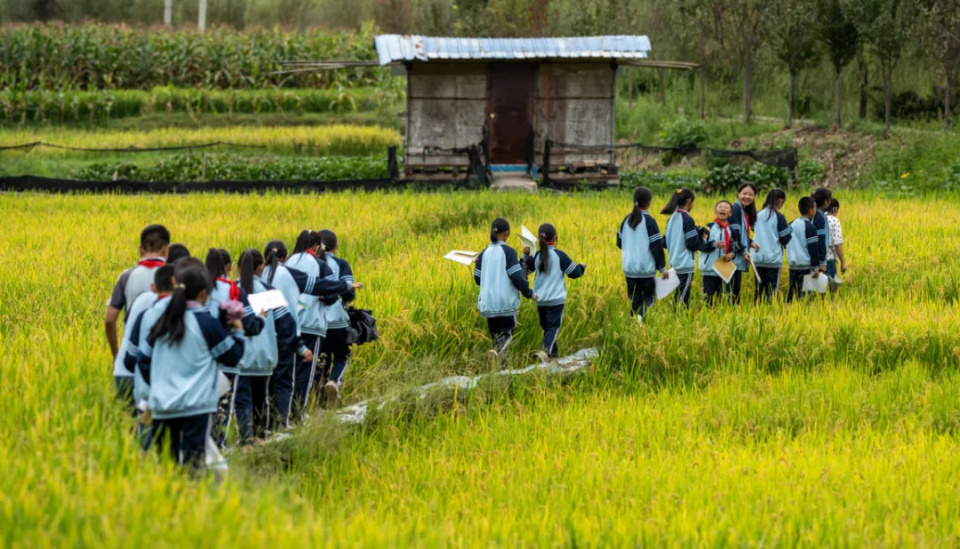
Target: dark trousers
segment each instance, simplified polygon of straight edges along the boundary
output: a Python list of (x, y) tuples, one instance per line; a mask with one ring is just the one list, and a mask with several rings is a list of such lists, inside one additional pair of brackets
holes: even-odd
[(210, 426), (210, 414), (202, 414), (171, 419), (160, 420), (154, 421), (154, 429), (158, 451), (162, 452), (165, 442), (169, 439), (171, 456), (179, 463), (188, 466), (195, 471), (203, 469), (205, 462), (205, 445)]
[(318, 335), (303, 333), (301, 337), (305, 346), (313, 352), (313, 361), (309, 362), (299, 359), (297, 363), (293, 387), (293, 402), (290, 413), (296, 423), (302, 421), (308, 401), (308, 396), (313, 384), (313, 379), (316, 374), (318, 361), (321, 353), (322, 338)]
[(225, 448), (229, 429), (232, 419), (235, 395), (237, 387), (237, 375), (235, 374), (224, 372), (224, 374), (230, 382), (231, 389), (221, 397), (218, 402), (218, 409), (212, 420), (211, 433), (214, 441), (220, 449)]
[(763, 300), (769, 302), (777, 295), (780, 281), (781, 269), (774, 267), (757, 267), (757, 272), (760, 277), (760, 281), (757, 287), (755, 302)]
[(272, 424), (271, 428), (276, 430), (289, 427), (289, 417), (293, 399), (294, 375), (298, 360), (298, 356), (287, 356), (280, 358), (273, 374), (269, 379), (269, 396), (271, 403)]
[(516, 327), (516, 316), (505, 316), (503, 317), (493, 317), (487, 318), (488, 327), (490, 335), (494, 343), (494, 349), (499, 353), (503, 353), (507, 348), (512, 339), (514, 331)]
[(804, 294), (802, 290), (803, 278), (807, 275), (811, 273), (811, 269), (806, 269), (800, 270), (790, 269), (789, 274), (789, 288), (787, 302), (791, 302), (796, 298), (801, 298)]
[(738, 269), (733, 274), (729, 283), (729, 289), (731, 296), (731, 303), (737, 306), (740, 302), (740, 300), (742, 285), (742, 276), (744, 272), (750, 273), (747, 271), (741, 271)]
[(264, 438), (266, 434), (269, 412), (267, 392), (270, 376), (251, 376), (239, 375), (237, 382), (237, 387), (234, 401), (235, 413), (238, 424), (241, 444), (251, 444), (255, 438)]
[(703, 293), (708, 306), (713, 306), (719, 296), (725, 293), (729, 295), (731, 290), (729, 283), (725, 283), (720, 276), (710, 276), (704, 275), (702, 278)]
[(555, 357), (559, 356), (559, 352), (557, 340), (559, 331), (562, 323), (564, 310), (564, 304), (549, 306), (538, 306), (538, 312), (540, 325), (544, 332), (542, 347), (544, 351), (551, 357)]
[(324, 356), (324, 362), (321, 374), (322, 379), (315, 380), (316, 387), (322, 385), (321, 381), (332, 381), (338, 385), (342, 383), (343, 376), (347, 368), (351, 353), (350, 347), (347, 343), (347, 338), (348, 332), (347, 328), (337, 328), (333, 329), (328, 329), (327, 334), (321, 345), (321, 352)]
[(653, 277), (645, 278), (636, 278), (626, 277), (627, 291), (631, 301), (631, 311), (634, 316), (638, 315), (642, 317), (646, 309), (652, 306), (656, 300), (655, 282)]
[(692, 283), (693, 273), (684, 273), (682, 274), (678, 273), (675, 275), (679, 278), (680, 286), (674, 291), (675, 297), (675, 303), (680, 304), (682, 303), (685, 306), (689, 307), (690, 291)]

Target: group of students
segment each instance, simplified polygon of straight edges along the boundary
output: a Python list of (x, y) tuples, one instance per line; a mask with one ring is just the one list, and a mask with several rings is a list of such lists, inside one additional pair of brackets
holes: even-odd
[[(121, 273), (109, 301), (105, 324), (113, 359), (116, 390), (140, 419), (141, 443), (145, 449), (155, 444), (160, 450), (167, 439), (174, 459), (195, 468), (203, 465), (208, 436), (223, 449), (234, 416), (241, 444), (248, 445), (300, 420), (313, 392), (324, 406), (339, 406), (341, 384), (350, 359), (348, 307), (363, 284), (355, 283), (350, 265), (337, 255), (338, 241), (334, 232), (302, 230), (291, 255), (282, 241), (270, 241), (262, 252), (253, 248), (242, 251), (237, 261), (238, 279), (230, 278), (235, 266), (229, 251), (211, 247), (203, 261), (192, 257), (184, 245), (171, 243), (169, 230), (160, 225), (149, 225), (140, 234), (140, 262)], [(249, 295), (275, 290), (281, 292), (288, 306), (257, 311), (250, 306)], [(124, 331), (118, 341), (117, 320), (124, 314)]]
[[(705, 302), (711, 307), (725, 294), (732, 305), (740, 302), (743, 274), (754, 268), (758, 278), (754, 301), (771, 301), (778, 293), (785, 256), (789, 269), (788, 303), (808, 293), (803, 284), (806, 275), (829, 277), (833, 289), (839, 281), (838, 274), (846, 271), (841, 225), (837, 216), (840, 204), (828, 188), (819, 188), (810, 196), (800, 198), (797, 205), (799, 216), (789, 225), (782, 211), (787, 197), (783, 189), (771, 189), (759, 212), (755, 203), (757, 188), (753, 183), (744, 183), (738, 189), (736, 202), (721, 200), (714, 205), (715, 220), (699, 228), (690, 214), (697, 197), (689, 188), (678, 189), (659, 213), (668, 216), (663, 234), (649, 210), (653, 192), (641, 186), (634, 191), (633, 210), (618, 227), (616, 242), (622, 253), (622, 265), (632, 312), (642, 326), (645, 311), (656, 302), (656, 274), (668, 279), (667, 260), (680, 283), (673, 296), (679, 305), (688, 307), (694, 271), (700, 269)], [(512, 339), (521, 296), (536, 301), (544, 340), (538, 355), (543, 359), (558, 355), (557, 337), (562, 323), (566, 292), (564, 277), (577, 278), (583, 275), (586, 265), (574, 262), (556, 247), (558, 236), (554, 225), (542, 224), (538, 231), (538, 249), (532, 257), (526, 247), (522, 258), (505, 243), (510, 234), (510, 224), (500, 217), (492, 223), (489, 246), (474, 261), (474, 280), (480, 287), (478, 307), (486, 321), (495, 347), (489, 352), (492, 357), (502, 356)], [(732, 262), (736, 268), (726, 280), (712, 267), (719, 261)], [(536, 273), (533, 288), (529, 286), (528, 274)]]

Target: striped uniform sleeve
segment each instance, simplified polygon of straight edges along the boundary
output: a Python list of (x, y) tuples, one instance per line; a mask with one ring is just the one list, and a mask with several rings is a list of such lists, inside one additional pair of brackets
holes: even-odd
[(539, 257), (539, 252), (533, 255), (524, 254), (521, 259), (521, 264), (524, 270), (525, 276), (529, 276), (529, 274), (535, 271), (536, 263), (536, 258)]
[(826, 263), (826, 245), (828, 232), (826, 216), (818, 210), (814, 218), (814, 223), (818, 240), (818, 253), (819, 263), (812, 263), (815, 265), (819, 264), (820, 266), (825, 268)]
[(656, 220), (652, 216), (644, 215), (649, 241), (649, 249), (654, 259), (657, 271), (661, 273), (665, 270), (666, 264), (663, 244), (665, 241), (662, 237)]
[(777, 227), (779, 240), (781, 247), (786, 247), (792, 239), (792, 231), (787, 223), (786, 219), (781, 213), (777, 212)]
[(688, 251), (695, 252), (699, 250), (701, 240), (694, 221), (689, 215), (684, 214), (682, 217), (683, 223), (682, 227), (684, 235), (685, 246)]
[(805, 225), (806, 230), (805, 234), (808, 252), (810, 256), (811, 265), (820, 265), (821, 260), (819, 242), (819, 238), (816, 227), (811, 223), (807, 222)]
[(573, 262), (565, 253), (559, 250), (555, 250), (555, 251), (559, 258), (560, 266), (563, 271), (569, 278), (574, 279), (581, 277), (585, 271), (585, 265)]
[[(125, 367), (130, 373), (134, 373), (139, 357), (139, 347), (140, 333), (142, 325), (142, 320), (146, 311), (143, 311), (134, 321), (128, 340), (128, 346), (123, 361)], [(148, 374), (144, 378), (149, 381)]]
[(348, 262), (340, 258), (336, 258), (340, 268), (339, 276), (339, 280), (343, 282), (348, 288), (340, 294), (340, 296), (345, 304), (352, 302), (356, 299), (356, 291), (352, 286), (354, 282), (354, 276), (351, 267)]
[(505, 255), (506, 263), (506, 272), (513, 285), (524, 297), (533, 298), (533, 293), (530, 288), (528, 279), (524, 275), (523, 270), (519, 262), (516, 251), (512, 248), (508, 246), (501, 246)]
[(274, 310), (276, 337), (279, 357), (289, 357), (294, 355), (298, 352), (299, 340), (297, 333), (297, 327), (291, 311), (288, 307), (281, 307)]
[(250, 336), (256, 336), (262, 331), (265, 326), (265, 320), (255, 311), (251, 308), (246, 291), (240, 288), (240, 296), (239, 300), (244, 306), (244, 315), (242, 322), (245, 335)]
[(473, 273), (475, 284), (479, 286), (481, 283), (481, 274), (483, 253), (482, 251), (477, 257), (474, 264), (475, 268)]
[(195, 311), (195, 316), (211, 354), (217, 362), (227, 367), (234, 367), (238, 365), (243, 355), (244, 347), (244, 338), (229, 334), (220, 323), (216, 320), (206, 311)]
[(629, 214), (620, 224), (617, 231), (616, 240), (616, 244), (619, 249), (622, 249), (622, 234), (623, 228), (629, 218)]

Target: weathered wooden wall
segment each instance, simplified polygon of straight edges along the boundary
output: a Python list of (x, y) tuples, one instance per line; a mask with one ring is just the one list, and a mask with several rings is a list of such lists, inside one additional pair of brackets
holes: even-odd
[[(487, 114), (487, 63), (429, 63), (412, 65), (409, 70), (407, 117), (405, 140), (405, 162), (408, 166), (453, 165), (467, 162), (465, 157), (422, 156), (425, 147), (462, 148), (479, 142)], [(545, 139), (583, 145), (607, 145), (614, 142), (614, 119), (615, 68), (609, 60), (605, 62), (579, 63), (553, 62), (540, 64), (537, 71), (537, 83), (532, 124), (535, 130), (536, 162), (541, 165)], [(551, 163), (555, 166), (593, 161), (599, 164), (608, 164), (609, 154), (597, 153), (584, 154), (562, 153), (552, 155)]]

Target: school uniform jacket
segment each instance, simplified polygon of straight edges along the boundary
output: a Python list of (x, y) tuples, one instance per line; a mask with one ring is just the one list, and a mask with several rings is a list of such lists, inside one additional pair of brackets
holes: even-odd
[[(326, 337), (327, 323), (324, 310), (325, 306), (319, 297), (312, 292), (301, 290), (297, 307), (298, 323), (301, 333), (322, 337)], [(310, 277), (317, 283), (321, 280), (331, 283), (337, 283), (338, 279), (326, 263), (318, 258), (314, 254), (306, 252), (291, 255), (284, 266), (290, 271), (297, 270)]]
[(827, 250), (830, 245), (829, 236), (829, 230), (828, 221), (825, 213), (817, 208), (813, 223), (816, 229), (818, 240), (818, 251), (819, 263), (815, 264), (823, 268), (826, 267)]
[(476, 284), (480, 286), (478, 305), (481, 315), (486, 318), (513, 316), (518, 312), (521, 293), (524, 297), (533, 298), (533, 292), (519, 262), (516, 250), (499, 241), (489, 245), (478, 257), (475, 264), (474, 279)]
[(730, 220), (730, 227), (738, 232), (741, 252), (736, 255), (734, 259), (739, 271), (748, 271), (748, 262), (742, 255), (750, 250), (751, 241), (749, 237), (749, 226), (746, 214), (740, 202), (736, 201), (732, 206)]
[(754, 263), (757, 267), (774, 268), (782, 268), (784, 257), (783, 249), (791, 242), (793, 232), (782, 213), (770, 208), (759, 211), (754, 234), (754, 240), (761, 250), (753, 252)]
[(664, 248), (659, 228), (655, 219), (643, 210), (643, 219), (634, 229), (629, 226), (629, 214), (622, 222), (617, 233), (617, 246), (622, 252), (622, 268), (626, 278), (651, 278), (658, 272), (663, 272), (665, 268)]
[(804, 217), (800, 217), (791, 223), (792, 237), (787, 247), (788, 259), (790, 270), (809, 270), (820, 264), (820, 260), (817, 231), (812, 222)]
[[(259, 311), (254, 311), (250, 305), (246, 291), (238, 287), (239, 293), (239, 301), (244, 305), (244, 316), (242, 320), (244, 334), (248, 337), (254, 337), (261, 333), (265, 326), (265, 319), (259, 315)], [(219, 320), (220, 316), (220, 304), (230, 300), (231, 283), (225, 282), (218, 278), (207, 302), (206, 307), (212, 317)], [(237, 374), (246, 366), (246, 361), (242, 360), (236, 367), (224, 367), (224, 373)]]
[(138, 297), (142, 294), (151, 291), (151, 286), (154, 282), (156, 269), (165, 264), (165, 259), (158, 257), (142, 258), (137, 265), (122, 272), (115, 285), (108, 303), (112, 307), (118, 310), (124, 310), (124, 322), (127, 322), (130, 316), (130, 308)]
[(563, 251), (557, 250), (553, 245), (548, 246), (549, 262), (545, 272), (541, 272), (539, 264), (541, 254), (540, 250), (532, 256), (527, 255), (523, 257), (527, 275), (531, 272), (535, 273), (533, 291), (539, 298), (536, 306), (543, 307), (561, 305), (565, 304), (567, 294), (564, 277), (565, 275), (573, 279), (581, 277), (584, 273), (585, 269), (584, 265), (573, 262)]
[(180, 342), (172, 343), (166, 335), (158, 340), (148, 336), (141, 348), (141, 362), (148, 363), (150, 372), (149, 406), (154, 418), (161, 420), (212, 413), (217, 410), (217, 379), (218, 363), (224, 367), (237, 368), (244, 353), (244, 336), (242, 331), (228, 333), (217, 319), (213, 318), (205, 307), (197, 302), (191, 300), (184, 315), (185, 335)]
[(343, 283), (347, 289), (325, 301), (325, 313), (328, 329), (338, 329), (347, 328), (351, 322), (345, 306), (355, 300), (356, 292), (352, 287), (354, 280), (352, 270), (348, 262), (327, 251), (326, 256), (327, 265), (339, 281)]
[[(713, 265), (721, 256), (725, 254), (725, 247), (716, 248), (716, 241), (724, 241), (724, 231), (716, 222), (709, 222), (706, 227), (710, 230), (706, 240), (702, 240), (700, 251), (699, 268), (703, 276), (719, 276), (713, 269)], [(736, 254), (740, 253), (742, 250), (738, 231), (732, 230), (729, 223), (727, 229), (730, 236), (730, 251)]]
[(702, 242), (693, 219), (686, 211), (678, 209), (668, 219), (664, 233), (664, 244), (669, 254), (669, 265), (679, 274), (688, 274), (694, 272), (696, 265), (696, 252), (700, 249)]
[(128, 318), (124, 325), (122, 338), (118, 352), (114, 362), (114, 377), (131, 377), (134, 375), (133, 371), (127, 368), (126, 361), (126, 357), (130, 344), (130, 337), (133, 332), (137, 320), (143, 313), (154, 305), (158, 299), (156, 294), (151, 291), (140, 294), (132, 303), (131, 306), (127, 308)]
[(147, 400), (149, 396), (150, 372), (150, 361), (141, 362), (141, 342), (146, 342), (149, 334), (153, 327), (166, 310), (170, 301), (168, 297), (158, 298), (154, 301), (153, 305), (136, 318), (130, 320), (134, 323), (130, 336), (124, 362), (126, 369), (134, 375), (134, 389), (133, 394), (135, 402), (139, 402)]
[[(266, 312), (264, 329), (255, 336), (248, 336), (245, 343), (244, 356), (239, 366), (240, 374), (247, 376), (269, 376), (277, 364), (280, 356), (290, 356), (297, 351), (298, 338), (296, 332), (296, 325), (288, 307), (283, 307)], [(253, 283), (255, 293), (260, 293), (275, 289), (255, 276)]]

